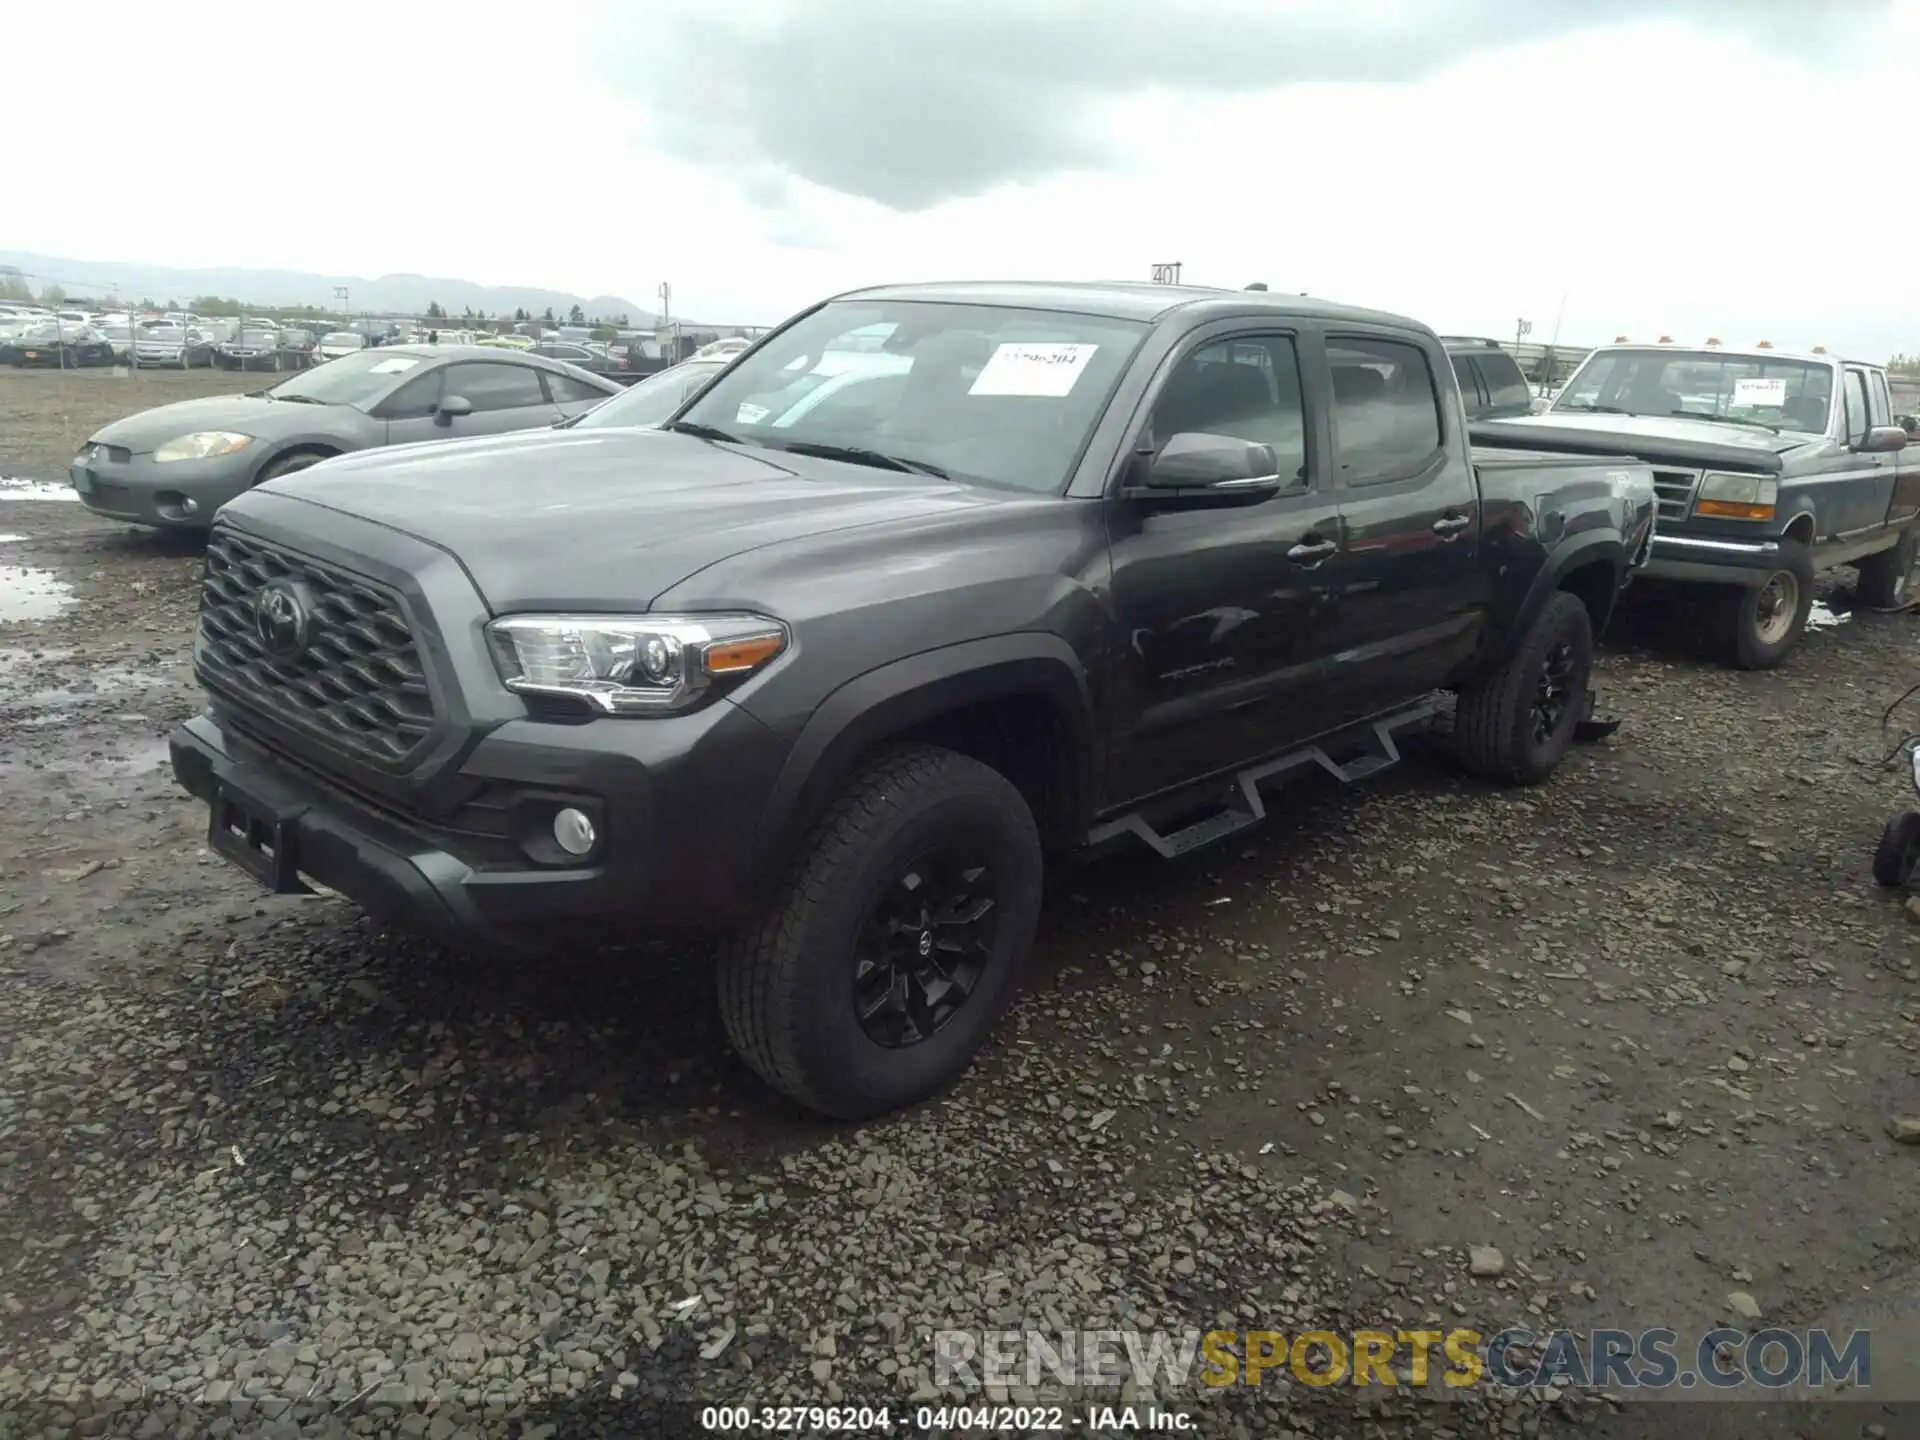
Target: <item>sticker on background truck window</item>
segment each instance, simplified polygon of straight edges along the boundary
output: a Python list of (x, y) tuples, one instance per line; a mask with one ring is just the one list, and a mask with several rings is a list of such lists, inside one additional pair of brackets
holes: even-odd
[(1055, 343), (1005, 343), (998, 346), (969, 389), (969, 395), (1063, 397), (1069, 395), (1081, 373), (1099, 347), (1093, 344)]
[(1786, 399), (1786, 379), (1777, 378), (1741, 378), (1734, 381), (1733, 404), (1741, 406), (1783, 406)]

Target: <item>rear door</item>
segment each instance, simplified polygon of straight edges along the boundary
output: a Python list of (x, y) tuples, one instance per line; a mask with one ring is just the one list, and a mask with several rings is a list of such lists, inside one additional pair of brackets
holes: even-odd
[(1447, 354), (1431, 339), (1409, 332), (1345, 327), (1326, 336), (1327, 381), (1331, 391), (1332, 464), (1345, 534), (1343, 568), (1335, 601), (1344, 643), (1331, 660), (1328, 692), (1347, 717), (1369, 714), (1445, 683), (1475, 652), (1484, 618), (1485, 596), (1478, 552), (1479, 496), (1460, 417), (1446, 386)]
[(1109, 501), (1111, 600), (1125, 645), (1116, 663), (1116, 735), (1103, 794), (1115, 803), (1136, 800), (1186, 781), (1245, 765), (1327, 728), (1319, 684), (1331, 653), (1342, 645), (1330, 602), (1339, 563), (1339, 515), (1302, 381), (1302, 336), (1291, 327), (1230, 322), (1198, 332), (1162, 367), (1148, 416), (1129, 451), (1129, 464), (1144, 465), (1173, 434), (1199, 432), (1229, 435), (1271, 446), (1286, 482), (1279, 495), (1258, 505), (1226, 510), (1155, 511), (1118, 497)]

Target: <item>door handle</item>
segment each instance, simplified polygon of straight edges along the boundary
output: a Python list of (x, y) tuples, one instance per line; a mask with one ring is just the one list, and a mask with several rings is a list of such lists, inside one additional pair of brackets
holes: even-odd
[(1433, 532), (1449, 540), (1453, 538), (1471, 523), (1468, 515), (1446, 515), (1433, 523), (1432, 528)]
[(1322, 540), (1309, 543), (1304, 541), (1293, 546), (1287, 551), (1287, 557), (1292, 561), (1310, 564), (1316, 564), (1333, 555), (1338, 549), (1337, 543), (1329, 540)]

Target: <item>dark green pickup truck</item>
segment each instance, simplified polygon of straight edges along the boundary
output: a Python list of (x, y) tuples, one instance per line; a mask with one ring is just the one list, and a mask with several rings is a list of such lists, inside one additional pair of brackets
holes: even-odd
[(1640, 583), (1708, 584), (1719, 592), (1714, 634), (1729, 661), (1749, 670), (1776, 666), (1799, 643), (1811, 607), (1815, 572), (1843, 564), (1859, 567), (1861, 603), (1881, 608), (1904, 603), (1920, 535), (1920, 449), (1907, 452), (1908, 432), (1895, 414), (1884, 368), (1815, 354), (1665, 345), (1612, 345), (1594, 350), (1543, 415), (1475, 425), (1472, 439), (1483, 446), (1637, 458), (1653, 466), (1658, 497), (1658, 531)]

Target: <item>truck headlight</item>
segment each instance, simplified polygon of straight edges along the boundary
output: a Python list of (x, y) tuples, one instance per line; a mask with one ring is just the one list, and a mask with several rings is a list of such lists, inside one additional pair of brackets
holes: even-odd
[(214, 431), (189, 433), (167, 441), (155, 449), (153, 456), (156, 463), (167, 463), (190, 459), (205, 459), (235, 453), (247, 447), (253, 437), (233, 432)]
[(1776, 479), (1764, 476), (1710, 472), (1703, 477), (1692, 513), (1699, 516), (1761, 521), (1774, 519), (1779, 483)]
[(604, 713), (618, 715), (670, 713), (692, 708), (762, 669), (788, 647), (788, 631), (780, 622), (748, 613), (674, 616), (515, 616), (491, 622), (486, 628), (489, 646), (505, 685), (516, 693), (574, 698)]

